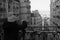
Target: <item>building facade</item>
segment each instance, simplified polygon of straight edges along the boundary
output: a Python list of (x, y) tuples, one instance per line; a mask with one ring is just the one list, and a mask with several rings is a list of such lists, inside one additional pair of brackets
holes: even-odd
[(31, 12), (30, 8), (31, 8), (30, 4), (30, 0), (20, 0), (20, 22), (24, 21), (24, 20), (28, 22), (30, 21)]
[(34, 20), (35, 24), (35, 25), (40, 26), (42, 26), (42, 19), (41, 15), (40, 15), (38, 10), (37, 10), (33, 11), (33, 12), (35, 16), (35, 22)]
[[(1, 27), (3, 23), (4, 20), (2, 19), (5, 18), (6, 10), (5, 5), (6, 1), (4, 0), (0, 0), (0, 40), (4, 40), (4, 31), (2, 27)], [(2, 36), (2, 34), (3, 34), (3, 35)]]
[[(17, 15), (19, 15), (20, 7), (20, 1), (14, 0), (8, 0), (7, 3), (8, 1), (7, 8), (7, 17), (12, 15), (19, 16)], [(10, 14), (11, 14), (11, 15), (10, 15)]]
[(19, 14), (19, 9), (20, 11), (19, 7), (20, 8), (19, 6), (20, 2), (16, 0), (0, 0), (0, 15), (1, 13), (0, 18), (7, 18), (13, 15), (18, 16)]
[(36, 10), (32, 12), (31, 23), (33, 26), (42, 26), (42, 18), (38, 11), (39, 10)]
[[(34, 10), (36, 11), (32, 11), (31, 16), (31, 22), (30, 20), (31, 24), (29, 26), (33, 28), (34, 31), (41, 31), (42, 27), (41, 29), (42, 25), (42, 20), (41, 15), (40, 15), (38, 10)], [(31, 28), (31, 30), (32, 30), (32, 29)]]
[[(2, 3), (1, 7), (5, 8), (4, 7), (6, 8), (2, 10), (5, 10), (4, 14), (6, 15), (3, 17), (7, 18), (11, 16), (12, 15), (13, 15), (17, 16), (20, 21), (21, 24), (21, 21), (26, 20), (27, 22), (29, 18), (30, 21), (30, 17), (31, 13), (30, 15), (31, 12), (30, 7), (31, 9), (30, 2), (29, 0), (4, 0), (1, 2), (0, 0), (0, 3)], [(4, 1), (6, 2), (3, 2)], [(5, 5), (4, 6), (4, 4), (5, 4)], [(2, 13), (1, 12), (1, 14), (2, 14)]]
[(6, 1), (4, 0), (0, 0), (0, 18), (6, 17), (5, 16), (6, 10), (5, 5), (6, 7), (5, 3), (6, 5)]
[(60, 26), (60, 0), (51, 0), (50, 9), (50, 25), (53, 26)]
[(48, 17), (44, 17), (44, 26), (48, 26), (46, 27), (50, 26), (50, 21)]

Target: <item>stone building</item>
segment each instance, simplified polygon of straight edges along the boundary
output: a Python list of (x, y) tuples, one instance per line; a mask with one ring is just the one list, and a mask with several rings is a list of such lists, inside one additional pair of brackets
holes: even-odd
[(31, 25), (29, 26), (33, 27), (37, 27), (32, 30), (37, 31), (41, 30), (42, 22), (42, 20), (41, 15), (40, 15), (38, 10), (34, 10), (36, 11), (32, 11), (31, 16)]
[(28, 22), (30, 21), (31, 12), (30, 7), (31, 9), (30, 2), (29, 0), (20, 0), (20, 22), (24, 21), (24, 20)]
[(9, 17), (13, 15), (18, 16), (19, 15), (20, 5), (20, 1), (18, 0), (8, 0), (6, 6), (7, 4), (6, 8), (7, 6), (7, 17)]
[(0, 0), (0, 40), (3, 40), (4, 38), (4, 31), (1, 26), (2, 26), (4, 20), (3, 19), (5, 16), (6, 11), (5, 4), (5, 0)]
[(50, 9), (50, 25), (53, 26), (60, 26), (60, 0), (51, 0)]
[(0, 0), (0, 18), (4, 18), (5, 16), (6, 10), (5, 6), (6, 2), (5, 0)]
[(34, 24), (34, 25), (38, 26), (42, 26), (42, 19), (41, 15), (40, 15), (38, 10), (34, 10), (36, 11), (33, 11), (34, 15), (34, 21), (35, 19)]
[[(20, 8), (19, 10), (20, 6), (19, 7), (20, 3), (18, 0), (0, 0), (0, 15), (1, 17), (0, 18), (7, 18), (13, 15), (17, 16), (18, 16), (19, 12)], [(16, 14), (17, 15), (15, 15), (15, 14)]]
[[(30, 6), (30, 1), (29, 0), (4, 0), (5, 1), (4, 3), (2, 1), (3, 5), (2, 6), (5, 7), (4, 11), (5, 10), (4, 14), (6, 15), (4, 16), (5, 18), (10, 17), (11, 15), (14, 15), (17, 16), (20, 21), (21, 24), (21, 21), (25, 20), (28, 21), (28, 19), (30, 20), (31, 11), (30, 8), (32, 7)], [(4, 4), (5, 4), (5, 5)], [(3, 5), (4, 5), (4, 6)]]
[(44, 26), (47, 26), (45, 27), (49, 26), (47, 20), (48, 20), (46, 16), (44, 19)]

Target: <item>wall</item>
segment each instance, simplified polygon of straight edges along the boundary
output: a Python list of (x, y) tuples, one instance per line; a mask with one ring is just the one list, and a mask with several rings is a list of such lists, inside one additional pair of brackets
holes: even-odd
[(51, 2), (50, 9), (50, 20), (51, 22), (50, 21), (51, 26), (60, 26), (60, 2), (59, 4), (60, 0), (56, 0), (53, 2)]

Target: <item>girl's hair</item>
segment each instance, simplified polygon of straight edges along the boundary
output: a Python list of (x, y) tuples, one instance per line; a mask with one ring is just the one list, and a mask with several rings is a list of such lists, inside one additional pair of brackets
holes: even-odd
[(28, 23), (25, 21), (23, 21), (22, 24), (25, 25)]

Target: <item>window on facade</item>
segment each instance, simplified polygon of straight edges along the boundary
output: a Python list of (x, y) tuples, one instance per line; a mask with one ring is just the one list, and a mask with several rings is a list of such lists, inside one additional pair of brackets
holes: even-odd
[(0, 3), (1, 6), (3, 4), (1, 3)]
[(29, 2), (29, 0), (26, 1)]
[(58, 2), (60, 0), (55, 0)]
[(30, 9), (31, 8), (30, 4), (28, 7), (27, 5), (27, 9)]
[(35, 21), (34, 24), (36, 24)]
[(34, 13), (33, 14), (32, 12), (31, 17), (34, 17)]
[(6, 2), (6, 0), (3, 0), (3, 2)]
[(5, 11), (6, 11), (6, 8), (2, 9)]
[(13, 6), (13, 9), (15, 9), (15, 6)]
[(0, 12), (5, 12), (7, 10), (4, 8), (0, 8)]
[(55, 24), (57, 27), (58, 25), (58, 24), (54, 22), (52, 23)]
[(29, 2), (29, 0), (25, 0), (24, 2)]
[(8, 2), (12, 2), (12, 0), (8, 0)]
[(57, 16), (52, 16), (55, 18)]
[(57, 15), (56, 17), (59, 19), (60, 19), (60, 16)]
[(15, 8), (20, 9), (18, 7)]
[(54, 16), (52, 17), (56, 18), (60, 19), (60, 16), (56, 15), (58, 16)]
[(14, 0), (18, 2), (20, 1), (18, 0)]
[(27, 2), (27, 0), (24, 0), (24, 2)]
[(60, 11), (58, 11), (58, 14), (60, 14)]
[(56, 4), (59, 0), (54, 0)]
[(54, 8), (53, 7), (53, 11), (56, 11), (58, 9)]
[(60, 6), (55, 6), (58, 8)]
[(24, 2), (26, 2), (25, 0)]
[(56, 8), (59, 9), (60, 7), (60, 6), (57, 5)]
[(9, 10), (10, 9), (10, 5), (8, 5)]
[(12, 11), (10, 9), (10, 5), (8, 5), (8, 12)]

